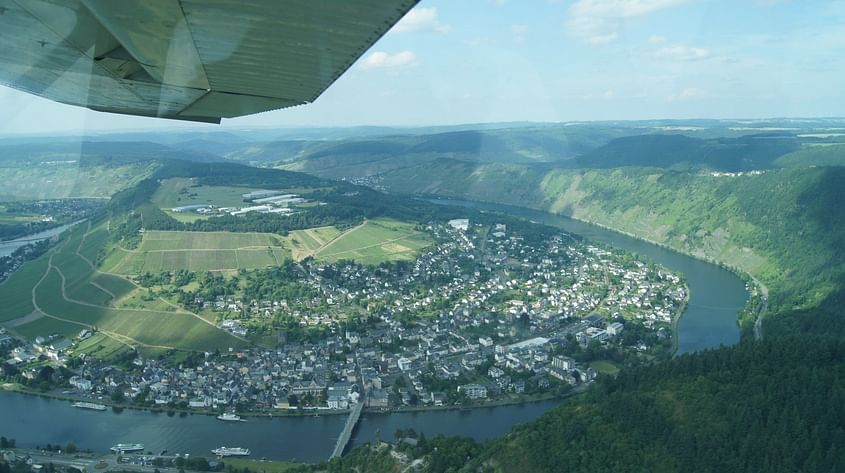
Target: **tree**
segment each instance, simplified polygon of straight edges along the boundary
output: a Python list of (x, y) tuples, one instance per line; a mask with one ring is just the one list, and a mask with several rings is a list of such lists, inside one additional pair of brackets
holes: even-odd
[(65, 453), (70, 454), (74, 454), (78, 452), (78, 450), (76, 446), (73, 442), (68, 442), (70, 443), (67, 443), (64, 449)]

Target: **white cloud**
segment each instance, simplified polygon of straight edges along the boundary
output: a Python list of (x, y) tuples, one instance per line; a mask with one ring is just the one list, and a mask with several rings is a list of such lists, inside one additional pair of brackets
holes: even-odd
[(693, 47), (681, 44), (671, 45), (659, 48), (654, 52), (655, 58), (678, 61), (696, 61), (710, 58), (712, 55), (708, 49)]
[(707, 92), (699, 88), (694, 87), (690, 87), (683, 90), (679, 93), (675, 95), (669, 97), (669, 101), (681, 101), (696, 100), (705, 98), (709, 96)]
[(441, 23), (438, 19), (437, 9), (433, 7), (429, 8), (415, 8), (410, 11), (390, 30), (397, 33), (402, 33), (424, 31), (430, 31), (440, 33), (445, 33), (449, 31), (449, 27)]
[(518, 44), (524, 43), (526, 39), (525, 35), (529, 29), (527, 25), (517, 24), (511, 26), (511, 30), (513, 41)]
[(579, 0), (571, 7), (570, 12), (575, 15), (580, 16), (586, 16), (612, 18), (621, 18), (638, 16), (684, 3), (688, 0)]
[(381, 51), (377, 51), (369, 54), (360, 62), (360, 68), (365, 70), (372, 69), (392, 69), (412, 66), (416, 65), (417, 61), (416, 55), (410, 51), (404, 51), (392, 54)]
[(468, 40), (468, 44), (473, 47), (488, 46), (498, 43), (497, 39), (491, 36), (486, 36), (482, 37), (475, 38), (469, 41)]
[(688, 0), (578, 0), (569, 9), (569, 18), (566, 24), (568, 32), (575, 37), (592, 44), (605, 44), (614, 41), (618, 36), (617, 30), (625, 19), (643, 15), (681, 4)]

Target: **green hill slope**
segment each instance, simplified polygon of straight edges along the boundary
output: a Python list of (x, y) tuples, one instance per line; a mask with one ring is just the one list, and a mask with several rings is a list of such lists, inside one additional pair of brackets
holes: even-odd
[(587, 152), (577, 160), (579, 167), (590, 168), (611, 168), (625, 166), (645, 166), (686, 169), (691, 168), (704, 168), (725, 171), (745, 171), (772, 168), (777, 159), (798, 149), (801, 145), (795, 135), (783, 134), (767, 134), (751, 135), (734, 138), (699, 139), (681, 135), (654, 134), (654, 135), (631, 136), (617, 139), (597, 149)]
[(227, 156), (233, 159), (252, 159), (257, 157), (264, 162), (277, 161), (287, 170), (301, 171), (332, 178), (343, 178), (367, 176), (445, 158), (484, 163), (527, 163), (566, 162), (608, 143), (612, 139), (634, 133), (647, 133), (647, 129), (635, 130), (608, 124), (603, 126), (589, 125), (551, 125), (493, 130), (484, 129), (452, 131), (446, 133), (397, 135), (304, 144), (300, 142), (260, 143), (241, 154), (233, 153)]
[(754, 472), (838, 471), (845, 467), (845, 453), (839, 448), (845, 440), (841, 417), (845, 410), (843, 375), (845, 371), (845, 341), (792, 340), (792, 344), (775, 343), (750, 344), (679, 358), (664, 364), (620, 375), (616, 380), (606, 380), (586, 397), (542, 416), (536, 423), (517, 429), (489, 450), (489, 460), (502, 471), (524, 472), (607, 471), (630, 472), (717, 471)]

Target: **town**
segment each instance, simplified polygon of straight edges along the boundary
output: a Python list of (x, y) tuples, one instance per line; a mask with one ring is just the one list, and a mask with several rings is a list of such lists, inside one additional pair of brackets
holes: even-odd
[(170, 280), (170, 275), (147, 275), (139, 280), (151, 290), (178, 292), (185, 306), (215, 315), (220, 327), (253, 342), (246, 350), (222, 347), (215, 352), (145, 356), (135, 349), (110, 360), (73, 353), (75, 344), (93, 334), (84, 329), (75, 341), (46, 334), (26, 343), (7, 333), (0, 334), (0, 354), (5, 353), (0, 378), (45, 387), (73, 399), (165, 409), (194, 409), (207, 412), (290, 413), (348, 410), (359, 401), (370, 410), (466, 407), (560, 396), (591, 383), (598, 375), (613, 374), (622, 366), (649, 362), (672, 354), (672, 325), (687, 301), (687, 290), (681, 277), (621, 251), (602, 248), (561, 232), (540, 232), (499, 224), (484, 225), (460, 219), (424, 225), (436, 243), (414, 260), (367, 266), (348, 261), (321, 264), (310, 259), (276, 268), (227, 276), (194, 275), (193, 291), (168, 289), (159, 280)]

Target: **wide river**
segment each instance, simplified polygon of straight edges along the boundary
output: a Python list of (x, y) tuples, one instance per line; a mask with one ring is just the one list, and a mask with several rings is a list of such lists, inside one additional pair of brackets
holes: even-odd
[[(184, 452), (210, 456), (209, 450), (223, 445), (251, 448), (253, 458), (262, 458), (313, 462), (325, 459), (329, 456), (345, 422), (345, 416), (291, 417), (251, 419), (247, 422), (221, 422), (209, 416), (191, 415), (184, 417), (133, 410), (98, 412), (74, 408), (67, 402), (0, 391), (0, 435), (15, 438), (20, 446), (31, 447), (49, 443), (62, 445), (72, 440), (79, 447), (104, 452), (115, 443), (141, 442), (151, 451)], [(507, 206), (456, 201), (436, 201), (442, 203), (496, 210), (551, 225), (585, 237), (644, 255), (674, 271), (683, 273), (691, 290), (691, 300), (679, 324), (679, 354), (736, 343), (739, 338), (736, 315), (746, 302), (747, 295), (743, 281), (730, 272), (718, 267), (620, 234), (551, 214)], [(533, 420), (560, 401), (546, 401), (537, 403), (462, 411), (433, 411), (412, 413), (364, 414), (352, 438), (353, 445), (371, 441), (378, 435), (390, 440), (397, 429), (411, 427), (430, 436), (440, 433), (473, 437), (480, 440), (504, 434), (515, 425)]]

